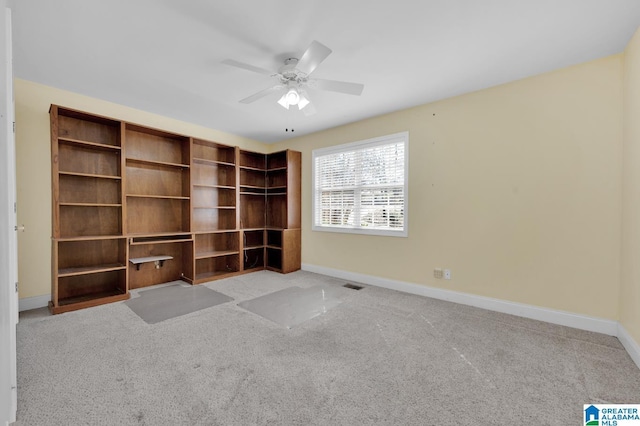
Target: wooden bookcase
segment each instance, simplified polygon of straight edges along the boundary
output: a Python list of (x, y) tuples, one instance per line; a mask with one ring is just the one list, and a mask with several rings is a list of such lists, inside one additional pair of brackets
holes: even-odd
[(193, 139), (193, 230), (195, 234), (195, 283), (202, 283), (237, 273), (241, 270), (240, 262), (239, 235), (237, 228), (239, 210), (238, 205), (237, 177), (238, 173), (236, 160), (238, 148), (202, 140)]
[(110, 119), (52, 106), (51, 112), (52, 186), (52, 234), (53, 240), (52, 255), (52, 301), (50, 305), (52, 312), (56, 313), (128, 298), (127, 284), (127, 247), (123, 232), (122, 152), (121, 123)]
[(129, 290), (176, 280), (197, 284), (237, 274), (266, 269), (287, 273), (300, 268), (300, 153), (291, 150), (270, 154), (257, 153), (218, 143), (159, 130), (53, 105), (50, 110), (51, 121), (53, 220), (52, 292), (51, 311), (57, 313), (127, 299)]

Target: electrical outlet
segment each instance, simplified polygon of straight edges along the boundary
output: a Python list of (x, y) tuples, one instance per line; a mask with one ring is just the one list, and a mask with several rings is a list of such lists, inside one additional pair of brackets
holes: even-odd
[(449, 280), (451, 279), (451, 270), (447, 269), (445, 269), (444, 272), (444, 279)]
[(443, 270), (440, 268), (435, 268), (433, 273), (434, 277), (434, 278), (441, 279), (443, 278)]

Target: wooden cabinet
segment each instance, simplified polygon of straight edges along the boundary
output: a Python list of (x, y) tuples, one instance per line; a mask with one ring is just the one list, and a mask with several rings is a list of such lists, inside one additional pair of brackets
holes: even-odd
[(58, 313), (129, 298), (129, 290), (179, 279), (195, 284), (265, 268), (285, 273), (300, 269), (300, 153), (290, 150), (269, 154), (241, 150), (237, 147), (171, 133), (53, 105), (51, 111), (53, 228), (52, 291), (51, 312)]

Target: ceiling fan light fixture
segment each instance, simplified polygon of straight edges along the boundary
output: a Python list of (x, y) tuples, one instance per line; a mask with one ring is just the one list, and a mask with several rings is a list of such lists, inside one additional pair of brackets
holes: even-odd
[(289, 105), (297, 105), (300, 100), (300, 95), (296, 89), (295, 87), (291, 87), (286, 94), (286, 99)]
[(310, 102), (304, 95), (305, 94), (300, 94), (300, 98), (298, 103), (297, 103), (299, 110), (301, 110), (307, 106)]
[(287, 100), (287, 94), (285, 94), (278, 100), (278, 104), (279, 104), (286, 109), (289, 109), (289, 104)]

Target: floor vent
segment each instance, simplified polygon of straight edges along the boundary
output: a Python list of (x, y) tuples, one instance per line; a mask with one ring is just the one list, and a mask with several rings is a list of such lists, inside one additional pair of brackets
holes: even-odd
[(355, 290), (360, 290), (364, 287), (348, 283), (346, 284), (344, 284), (343, 287)]

